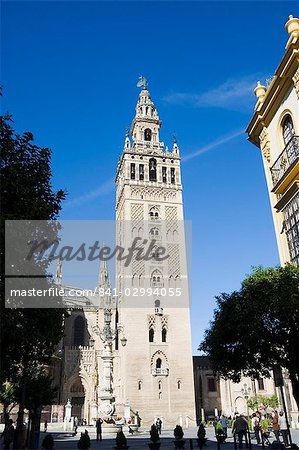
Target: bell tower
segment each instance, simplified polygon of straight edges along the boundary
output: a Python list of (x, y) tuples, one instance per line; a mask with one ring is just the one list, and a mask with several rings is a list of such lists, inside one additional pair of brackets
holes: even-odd
[[(135, 110), (135, 115), (130, 129), (125, 138), (124, 149), (117, 168), (116, 181), (116, 195), (117, 245), (128, 249), (136, 238), (144, 248), (151, 244), (150, 259), (134, 257), (129, 264), (118, 260), (116, 264), (116, 287), (118, 294), (118, 309), (119, 321), (124, 328), (128, 345), (119, 348), (118, 372), (115, 381), (117, 399), (121, 404), (129, 406), (133, 412), (138, 411), (144, 425), (150, 425), (158, 417), (162, 418), (165, 425), (173, 426), (179, 423), (186, 427), (187, 422), (194, 425), (195, 414), (189, 302), (182, 192), (179, 148), (175, 138), (171, 150), (160, 140), (161, 121), (156, 108), (151, 98), (145, 78), (141, 78), (138, 84), (141, 89)], [(158, 256), (161, 248), (165, 251), (163, 260)]]

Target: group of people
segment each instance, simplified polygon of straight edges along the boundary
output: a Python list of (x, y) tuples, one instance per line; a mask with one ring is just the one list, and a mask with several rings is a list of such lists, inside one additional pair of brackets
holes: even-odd
[[(280, 436), (282, 437), (283, 443), (285, 447), (289, 446), (289, 442), (287, 422), (286, 418), (283, 411), (275, 411), (270, 419), (273, 433), (277, 442), (281, 442), (280, 440)], [(261, 443), (261, 437), (267, 441), (268, 439), (268, 430), (264, 429), (261, 420), (261, 416), (258, 411), (252, 415), (252, 425), (258, 445)]]
[[(251, 427), (248, 420), (244, 415), (235, 414), (235, 418), (231, 419), (232, 425), (232, 435), (236, 435), (240, 449), (243, 445), (243, 441), (247, 442), (249, 429), (253, 429), (257, 444), (261, 444), (262, 440), (267, 444), (269, 444), (268, 436), (269, 437), (268, 427), (266, 430), (264, 425), (270, 422), (265, 421), (259, 412), (257, 411), (250, 417), (251, 421)], [(281, 436), (285, 447), (289, 446), (289, 442), (287, 422), (284, 413), (275, 411), (271, 418), (271, 424), (275, 439), (279, 443), (281, 442), (280, 437)], [(218, 438), (220, 434), (223, 437), (224, 442), (227, 436), (227, 431), (230, 420), (223, 415), (219, 417), (215, 417), (213, 424), (215, 430), (215, 434)]]
[(227, 436), (227, 431), (229, 423), (229, 421), (227, 417), (223, 415), (219, 416), (221, 417), (215, 417), (213, 424), (215, 431), (215, 435), (216, 435), (220, 433), (223, 435), (224, 439), (225, 440)]

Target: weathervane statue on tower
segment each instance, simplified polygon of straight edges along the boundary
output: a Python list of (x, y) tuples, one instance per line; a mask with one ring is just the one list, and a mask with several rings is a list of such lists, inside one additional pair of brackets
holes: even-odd
[(145, 77), (141, 76), (140, 75), (139, 80), (137, 84), (137, 87), (142, 87), (142, 89), (147, 89), (147, 79)]

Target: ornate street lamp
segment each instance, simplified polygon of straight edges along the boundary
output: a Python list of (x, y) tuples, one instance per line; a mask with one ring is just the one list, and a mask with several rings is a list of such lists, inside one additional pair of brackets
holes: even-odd
[(250, 396), (251, 392), (251, 388), (247, 386), (247, 383), (244, 383), (243, 388), (241, 390), (242, 395), (245, 401), (247, 410), (247, 417), (249, 421), (249, 409), (248, 404), (247, 402)]
[(120, 341), (123, 347), (128, 342), (123, 333), (123, 326), (119, 325), (114, 329), (111, 328), (112, 315), (111, 300), (110, 298), (104, 309), (104, 324), (103, 329), (97, 326), (93, 327), (93, 331), (99, 336), (104, 345), (101, 357), (103, 365), (103, 374), (101, 383), (100, 398), (101, 402), (100, 409), (103, 415), (108, 416), (112, 416), (114, 412), (114, 407), (113, 402), (114, 402), (112, 382), (113, 376), (113, 357), (112, 344), (117, 338), (120, 332), (122, 332), (122, 337)]

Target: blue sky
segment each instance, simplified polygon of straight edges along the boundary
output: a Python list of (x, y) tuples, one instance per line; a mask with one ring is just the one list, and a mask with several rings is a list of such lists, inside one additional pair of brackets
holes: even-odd
[(251, 116), (255, 100), (252, 91), (257, 80), (264, 81), (272, 75), (282, 56), (288, 36), (283, 27), (289, 14), (298, 15), (298, 5), (294, 2), (263, 1), (203, 2), (71, 2), (9, 2), (2, 3), (2, 81), (4, 89), (3, 110), (13, 113), (17, 132), (32, 131), (38, 144), (50, 147), (53, 152), (53, 186), (68, 190), (68, 197), (61, 215), (62, 219), (114, 219), (114, 197), (113, 181), (118, 158), (122, 150), (126, 126), (130, 126), (139, 92), (135, 83), (141, 74), (148, 78), (150, 91), (163, 123), (161, 134), (164, 142), (171, 146), (172, 133), (176, 132), (183, 160), (182, 169), (186, 218), (193, 222), (192, 317), (193, 347), (195, 351), (212, 316), (215, 294), (238, 289), (241, 281), (254, 265), (277, 265), (278, 257), (260, 151), (247, 141), (244, 131)]

